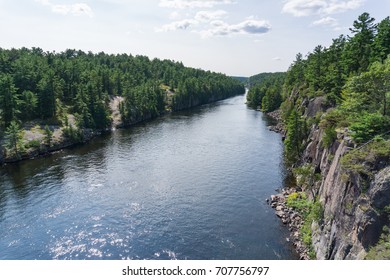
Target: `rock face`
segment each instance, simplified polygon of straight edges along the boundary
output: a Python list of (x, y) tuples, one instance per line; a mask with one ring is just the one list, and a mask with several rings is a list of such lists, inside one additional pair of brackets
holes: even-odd
[[(372, 177), (363, 177), (357, 173), (352, 173), (344, 169), (341, 163), (342, 157), (350, 150), (356, 148), (351, 140), (343, 130), (338, 132), (336, 141), (329, 147), (325, 148), (322, 142), (324, 131), (314, 123), (310, 129), (309, 135), (305, 142), (305, 148), (298, 164), (305, 164), (310, 163), (314, 168), (316, 173), (320, 173), (322, 180), (314, 184), (315, 195), (322, 205), (324, 210), (322, 222), (313, 222), (311, 227), (312, 231), (312, 245), (317, 259), (364, 259), (370, 247), (375, 245), (378, 241), (385, 225), (390, 226), (389, 214), (382, 210), (390, 205), (390, 162), (376, 164)], [(272, 196), (270, 203), (275, 210), (278, 217), (282, 219), (283, 223), (288, 225), (291, 232), (291, 238), (303, 260), (307, 257), (307, 251), (299, 238), (300, 223), (303, 223), (298, 214), (289, 209), (284, 203), (289, 191), (285, 190), (278, 196)], [(303, 101), (301, 107), (305, 108), (305, 117), (315, 118), (319, 112), (326, 112), (325, 100), (321, 96), (308, 101)], [(312, 194), (309, 199), (314, 199)]]
[[(324, 148), (322, 144), (323, 130), (314, 124), (307, 140), (306, 148), (301, 159), (302, 163), (312, 163), (316, 171), (321, 173), (323, 179), (318, 185), (316, 194), (324, 209), (324, 219), (320, 224), (312, 223), (313, 237), (313, 247), (318, 259), (364, 259), (369, 248), (377, 243), (384, 225), (389, 224), (388, 215), (381, 210), (390, 204), (390, 164), (376, 171), (372, 179), (363, 178), (358, 174), (347, 174), (341, 165), (340, 161), (343, 155), (353, 148), (350, 139), (342, 133), (338, 133), (338, 138), (330, 148)], [(314, 103), (314, 107), (319, 105)]]

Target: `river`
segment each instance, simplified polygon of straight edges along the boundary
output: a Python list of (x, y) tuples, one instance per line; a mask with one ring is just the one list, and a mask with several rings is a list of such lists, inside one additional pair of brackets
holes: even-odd
[(204, 259), (297, 259), (293, 249), (286, 239), (288, 233), (266, 202), (266, 198), (275, 193), (275, 189), (282, 187), (285, 169), (282, 164), (282, 148), (281, 136), (268, 130), (266, 119), (262, 113), (246, 108), (244, 95), (173, 114), (126, 129), (122, 129), (94, 139), (87, 144), (58, 152), (50, 156), (0, 167), (0, 259)]

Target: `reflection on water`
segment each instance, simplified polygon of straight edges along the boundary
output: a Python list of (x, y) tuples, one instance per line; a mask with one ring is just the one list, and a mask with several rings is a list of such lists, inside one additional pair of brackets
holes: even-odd
[(285, 240), (286, 232), (264, 200), (283, 184), (283, 168), (281, 164), (281, 154), (282, 148), (280, 136), (267, 130), (262, 113), (247, 109), (242, 96), (180, 113), (176, 113), (151, 122), (142, 124), (94, 139), (91, 143), (60, 152), (48, 157), (0, 167), (0, 259), (292, 259), (297, 257)]

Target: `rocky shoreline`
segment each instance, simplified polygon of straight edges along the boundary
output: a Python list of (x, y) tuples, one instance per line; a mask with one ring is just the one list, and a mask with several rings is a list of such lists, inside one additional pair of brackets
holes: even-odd
[(276, 124), (274, 125), (268, 126), (269, 130), (279, 133), (283, 136), (283, 141), (285, 136), (285, 131), (281, 114), (281, 110), (279, 108), (278, 110), (271, 112), (267, 113), (267, 115), (276, 121)]
[[(292, 208), (288, 207), (286, 203), (288, 195), (297, 191), (293, 188), (283, 188), (278, 195), (272, 195), (268, 201), (271, 207), (275, 209), (275, 213), (277, 217), (281, 219), (282, 223), (287, 226), (290, 232), (290, 236), (288, 240), (290, 243), (291, 241), (299, 255), (301, 260), (310, 260), (309, 251), (301, 239), (300, 234), (300, 230), (304, 222), (300, 214)], [(274, 111), (266, 114), (275, 120), (276, 124), (268, 127), (270, 130), (281, 134), (284, 140), (286, 131), (284, 127), (281, 114), (281, 109)]]
[(296, 250), (299, 255), (301, 260), (310, 260), (309, 251), (303, 242), (300, 237), (300, 230), (304, 223), (301, 215), (296, 211), (292, 208), (288, 207), (286, 203), (288, 195), (289, 195), (297, 190), (292, 188), (288, 189), (282, 189), (280, 194), (272, 195), (268, 201), (271, 207), (275, 209), (275, 213), (277, 217), (281, 219), (282, 223), (287, 226), (290, 232), (290, 237), (286, 239), (288, 242), (292, 242)]
[(86, 129), (82, 131), (82, 140), (73, 141), (69, 139), (64, 139), (50, 146), (46, 145), (42, 142), (41, 142), (40, 146), (36, 148), (32, 148), (28, 149), (22, 153), (18, 157), (14, 156), (6, 156), (5, 151), (0, 149), (0, 166), (4, 164), (11, 164), (16, 163), (21, 161), (34, 159), (50, 155), (55, 152), (72, 147), (79, 144), (84, 144), (88, 142), (97, 136), (101, 135), (108, 131), (98, 130)]

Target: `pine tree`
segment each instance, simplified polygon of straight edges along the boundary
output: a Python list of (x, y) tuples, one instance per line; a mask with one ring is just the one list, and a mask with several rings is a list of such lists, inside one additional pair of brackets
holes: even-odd
[(18, 111), (17, 109), (19, 101), (17, 94), (17, 89), (14, 84), (12, 78), (9, 74), (5, 74), (7, 75), (0, 76), (0, 107), (1, 117), (3, 122), (5, 126), (8, 126), (16, 117)]
[(16, 121), (11, 121), (11, 122), (7, 129), (6, 128), (5, 139), (6, 139), (5, 146), (9, 151), (17, 157), (19, 158), (20, 157), (20, 153), (24, 148), (22, 139), (23, 139), (22, 131), (19, 125)]

